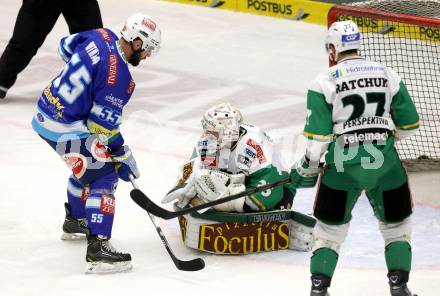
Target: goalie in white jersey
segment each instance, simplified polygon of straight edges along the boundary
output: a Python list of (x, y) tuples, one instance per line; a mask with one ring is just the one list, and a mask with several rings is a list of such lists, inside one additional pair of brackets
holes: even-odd
[[(242, 113), (229, 103), (223, 103), (209, 109), (203, 116), (201, 121), (203, 130), (189, 161), (181, 167), (177, 184), (161, 202), (165, 203), (178, 200), (173, 204), (179, 208), (209, 202), (262, 185), (269, 184), (288, 178), (288, 173), (283, 168), (280, 155), (271, 139), (258, 127), (243, 123)], [(179, 219), (183, 241), (189, 247), (217, 254), (248, 254), (257, 252), (290, 249), (300, 251), (310, 251), (313, 238), (312, 234), (316, 219), (290, 209), (297, 190), (289, 184), (274, 187), (227, 202), (218, 204), (204, 214), (190, 214)], [(215, 226), (216, 232), (208, 231)]]
[(314, 209), (314, 215), (318, 220), (314, 230), (315, 241), (310, 267), (312, 275), (311, 296), (325, 296), (336, 267), (340, 246), (346, 237), (351, 217), (351, 212), (361, 192), (365, 191), (379, 223), (379, 227), (385, 242), (385, 255), (391, 296), (412, 296), (407, 284), (411, 267), (411, 226), (412, 202), (406, 174), (394, 146), (394, 142), (414, 134), (419, 126), (419, 117), (411, 98), (403, 82), (393, 70), (378, 63), (366, 60), (357, 53), (360, 47), (360, 32), (353, 21), (334, 22), (327, 33), (326, 47), (331, 61), (336, 64), (327, 71), (317, 77), (308, 92), (307, 102), (308, 114), (303, 134), (308, 140), (308, 147), (305, 157), (291, 171), (292, 182), (294, 186), (306, 187), (315, 185), (319, 171), (317, 164), (326, 151), (326, 165), (319, 183)]
[[(195, 196), (206, 202), (230, 195), (242, 192), (248, 188), (271, 183), (287, 177), (288, 173), (282, 170), (279, 154), (275, 150), (272, 140), (258, 127), (243, 123), (242, 113), (228, 102), (213, 107), (206, 112), (202, 119), (203, 134), (198, 141), (191, 158), (191, 173), (189, 177), (183, 169), (180, 178), (183, 182), (163, 199), (164, 203), (177, 199), (180, 207), (185, 206)], [(268, 190), (218, 205), (213, 208), (218, 211), (237, 212), (266, 211), (276, 209), (290, 209), (296, 190), (290, 184), (272, 188)]]

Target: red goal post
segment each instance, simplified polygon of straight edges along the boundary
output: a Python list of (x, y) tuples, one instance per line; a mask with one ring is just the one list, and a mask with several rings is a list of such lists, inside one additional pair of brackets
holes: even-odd
[(408, 170), (417, 171), (440, 169), (440, 1), (423, 1), (419, 0), (407, 1), (389, 1), (377, 0), (356, 3), (357, 6), (337, 4), (332, 7), (328, 14), (328, 27), (335, 21), (350, 20), (356, 22), (362, 34), (361, 55), (367, 58), (381, 63), (394, 69), (402, 78), (412, 96), (421, 118), (422, 126), (417, 134), (396, 144), (397, 149)]

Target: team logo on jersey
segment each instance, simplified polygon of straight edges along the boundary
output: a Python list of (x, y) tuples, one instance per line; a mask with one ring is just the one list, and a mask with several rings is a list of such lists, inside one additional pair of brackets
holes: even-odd
[(112, 215), (115, 213), (115, 199), (113, 195), (102, 195), (101, 200), (100, 208), (100, 212), (103, 213), (107, 214)]
[(116, 54), (109, 54), (108, 67), (108, 71), (107, 84), (111, 86), (115, 86), (117, 78), (118, 70), (118, 63)]
[(92, 156), (98, 160), (99, 161), (104, 162), (108, 162), (112, 161), (109, 153), (106, 147), (97, 139), (95, 139), (92, 144), (91, 149)]
[(266, 158), (262, 149), (260, 145), (253, 140), (252, 139), (248, 139), (247, 144), (248, 145), (254, 149), (255, 149), (257, 156), (258, 160), (260, 164), (266, 162)]
[(85, 156), (82, 155), (78, 153), (67, 153), (62, 156), (63, 161), (66, 163), (69, 168), (77, 178), (81, 178), (84, 174), (86, 170), (87, 166), (87, 162)]

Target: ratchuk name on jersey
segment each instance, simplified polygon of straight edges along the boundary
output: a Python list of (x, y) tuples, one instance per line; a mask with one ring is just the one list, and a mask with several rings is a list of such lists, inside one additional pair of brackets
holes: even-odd
[(388, 85), (388, 79), (384, 78), (362, 78), (355, 80), (343, 81), (339, 83), (336, 84), (336, 93), (340, 93), (341, 92), (359, 88), (372, 87), (387, 87)]

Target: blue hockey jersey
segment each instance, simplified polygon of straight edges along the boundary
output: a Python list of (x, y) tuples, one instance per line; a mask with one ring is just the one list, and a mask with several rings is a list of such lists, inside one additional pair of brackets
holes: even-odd
[(91, 134), (99, 134), (101, 141), (111, 149), (116, 149), (123, 144), (124, 140), (119, 130), (119, 126), (121, 122), (123, 108), (129, 100), (135, 88), (135, 84), (129, 71), (127, 62), (121, 49), (116, 35), (108, 29), (97, 29), (71, 35), (60, 39), (59, 52), (66, 64), (62, 72), (49, 83), (42, 93), (38, 102), (36, 114), (33, 119), (32, 124), (34, 130), (42, 136), (52, 141), (64, 141), (70, 138), (82, 138), (87, 137)]

